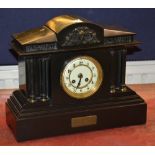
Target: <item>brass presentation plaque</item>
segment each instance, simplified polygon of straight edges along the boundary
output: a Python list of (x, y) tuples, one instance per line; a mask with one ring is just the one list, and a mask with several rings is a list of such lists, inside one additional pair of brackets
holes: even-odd
[(71, 119), (71, 124), (72, 128), (81, 127), (85, 126), (89, 126), (97, 124), (97, 116), (95, 115), (90, 115), (90, 116), (76, 117)]

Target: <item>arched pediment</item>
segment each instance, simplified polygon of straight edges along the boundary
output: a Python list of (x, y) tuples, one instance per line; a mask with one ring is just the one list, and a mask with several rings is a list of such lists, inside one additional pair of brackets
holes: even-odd
[(82, 46), (87, 45), (91, 45), (98, 44), (102, 42), (103, 42), (104, 34), (104, 29), (100, 26), (90, 22), (87, 20), (76, 16), (72, 16), (64, 15), (63, 16), (59, 16), (52, 19), (48, 21), (45, 25), (46, 26), (57, 34), (57, 37), (59, 45), (63, 47), (76, 46), (80, 45)]

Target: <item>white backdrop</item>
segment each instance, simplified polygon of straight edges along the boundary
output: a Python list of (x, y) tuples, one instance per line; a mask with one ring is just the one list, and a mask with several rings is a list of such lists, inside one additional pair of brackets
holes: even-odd
[[(131, 62), (127, 62), (126, 73), (126, 84), (140, 84), (151, 83), (155, 83), (155, 61), (129, 61)], [(18, 66), (0, 66), (0, 89), (7, 89), (18, 88)]]

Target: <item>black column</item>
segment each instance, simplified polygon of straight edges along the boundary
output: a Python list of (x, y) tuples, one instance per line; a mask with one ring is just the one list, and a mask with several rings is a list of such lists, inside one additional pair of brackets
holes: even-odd
[(38, 100), (44, 102), (50, 99), (50, 86), (51, 88), (50, 81), (50, 58), (45, 58), (47, 57), (41, 58), (34, 57), (26, 60), (26, 78), (27, 94), (30, 102), (32, 102), (32, 103)]
[(39, 82), (40, 88), (40, 96), (42, 101), (45, 101), (49, 99), (50, 93), (50, 59), (48, 58), (43, 58), (39, 61), (40, 63), (40, 65), (39, 65), (41, 69), (40, 70), (40, 84)]
[(117, 66), (116, 51), (112, 50), (110, 50), (111, 59), (110, 63), (111, 61), (110, 68), (110, 93), (115, 93), (116, 91), (116, 86), (117, 82), (116, 79), (117, 81), (116, 76)]
[(35, 92), (35, 75), (34, 77), (35, 72), (34, 63), (34, 59), (32, 58), (28, 58), (30, 59), (26, 59), (26, 88), (28, 97), (30, 102), (35, 102), (35, 97), (36, 99)]
[(125, 79), (126, 75), (126, 56), (127, 50), (126, 49), (122, 49), (121, 52), (121, 89), (123, 92), (126, 91)]

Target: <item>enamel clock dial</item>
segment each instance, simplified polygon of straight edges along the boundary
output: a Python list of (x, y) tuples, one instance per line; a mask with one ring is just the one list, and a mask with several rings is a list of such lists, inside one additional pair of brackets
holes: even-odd
[(70, 96), (79, 99), (86, 98), (94, 94), (99, 88), (102, 82), (103, 78), (103, 73), (102, 68), (98, 61), (93, 58), (89, 56), (80, 56), (71, 60), (65, 67), (61, 75), (61, 84), (63, 88), (63, 90)]

